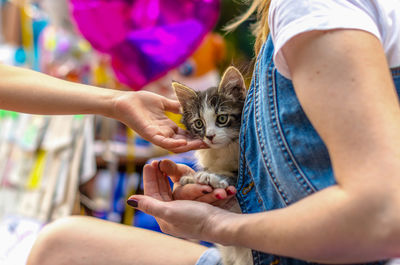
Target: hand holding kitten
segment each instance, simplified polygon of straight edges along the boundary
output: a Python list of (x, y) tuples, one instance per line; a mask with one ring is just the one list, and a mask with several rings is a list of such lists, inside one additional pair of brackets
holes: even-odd
[(129, 127), (136, 131), (140, 135), (147, 140), (173, 152), (178, 153), (201, 148), (206, 148), (206, 146), (200, 139), (192, 139), (188, 133), (180, 128), (171, 120), (166, 116), (165, 112), (167, 111), (179, 114), (180, 108), (179, 102), (165, 98), (154, 93), (143, 91), (135, 92), (121, 91), (117, 91), (113, 101), (114, 111), (109, 116), (119, 120)]
[(182, 164), (177, 164), (170, 160), (158, 161), (157, 165), (158, 169), (165, 175), (169, 176), (174, 183), (173, 194), (173, 198), (176, 200), (193, 200), (201, 202), (205, 202), (216, 206), (220, 206), (235, 195), (236, 191), (235, 187), (230, 186), (225, 189), (213, 189), (210, 185), (194, 184), (181, 185), (180, 182), (181, 177), (187, 175), (196, 174), (190, 167)]
[[(234, 195), (227, 195), (226, 191), (221, 189), (217, 189), (205, 195), (202, 191), (208, 191), (213, 190), (209, 186), (197, 184), (189, 184), (184, 186), (180, 186), (179, 181), (179, 177), (193, 170), (184, 165), (180, 165), (168, 160), (163, 160), (159, 166), (158, 161), (153, 161), (152, 165), (146, 165), (144, 169), (144, 187), (145, 195), (134, 195), (129, 198), (128, 204), (155, 217), (162, 231), (172, 235), (189, 238), (204, 239), (208, 238), (211, 224), (217, 214), (223, 220), (225, 215), (231, 215), (232, 213), (209, 204), (218, 204), (228, 202)], [(167, 172), (177, 186), (172, 193), (168, 179)], [(225, 199), (217, 199), (217, 195), (224, 195), (225, 191)], [(228, 190), (234, 188), (230, 186)], [(209, 203), (200, 203), (205, 201)]]

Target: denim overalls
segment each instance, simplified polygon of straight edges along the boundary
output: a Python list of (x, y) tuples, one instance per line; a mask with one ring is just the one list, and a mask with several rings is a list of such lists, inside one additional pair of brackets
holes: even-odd
[[(273, 45), (270, 37), (260, 51), (253, 75), (252, 83), (248, 93), (243, 113), (240, 140), (240, 159), (237, 197), (243, 213), (255, 213), (285, 207), (317, 191), (335, 184), (332, 168), (327, 149), (323, 142), (304, 113), (296, 96), (291, 81), (279, 74), (273, 63)], [(269, 255), (261, 252), (253, 251), (254, 264), (310, 264), (303, 261)], [(400, 88), (400, 67), (391, 71), (399, 94)]]

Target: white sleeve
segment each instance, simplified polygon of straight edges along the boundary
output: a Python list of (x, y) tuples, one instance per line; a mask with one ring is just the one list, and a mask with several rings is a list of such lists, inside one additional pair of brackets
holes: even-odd
[(283, 46), (293, 37), (301, 33), (314, 30), (326, 30), (343, 28), (344, 29), (360, 29), (371, 33), (381, 40), (381, 36), (372, 11), (368, 9), (368, 4), (362, 4), (369, 1), (359, 0), (272, 0), (269, 13), (269, 24), (271, 36), (274, 44), (274, 61), (277, 68), (280, 73), (287, 78), (291, 77), (286, 61), (281, 51)]

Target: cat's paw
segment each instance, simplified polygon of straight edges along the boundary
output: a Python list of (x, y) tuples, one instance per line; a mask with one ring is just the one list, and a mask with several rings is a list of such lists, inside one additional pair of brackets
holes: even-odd
[(211, 173), (204, 171), (200, 171), (198, 172), (194, 175), (194, 177), (195, 181), (200, 184), (202, 184), (209, 185), (210, 183), (210, 177)]
[(194, 177), (195, 176), (189, 175), (185, 175), (187, 176), (183, 176), (179, 179), (181, 180), (179, 181), (182, 186), (186, 185), (187, 184), (192, 184), (196, 183), (196, 181)]
[(210, 185), (214, 188), (219, 188), (226, 189), (229, 185), (228, 181), (224, 178), (219, 177), (221, 176), (215, 175), (219, 178), (211, 178), (210, 183)]
[(214, 188), (220, 188), (224, 189), (228, 187), (230, 185), (229, 184), (225, 177), (212, 173), (204, 171), (199, 171), (201, 172), (197, 172), (194, 177), (197, 183), (202, 184), (209, 185), (213, 187)]

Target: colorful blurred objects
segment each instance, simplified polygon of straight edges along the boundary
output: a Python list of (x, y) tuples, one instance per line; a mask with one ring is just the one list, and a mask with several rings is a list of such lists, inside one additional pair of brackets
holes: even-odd
[(139, 90), (148, 83), (159, 78), (164, 75), (170, 70), (182, 64), (198, 47), (206, 34), (212, 30), (216, 23), (219, 15), (220, 5), (219, 0), (122, 0), (70, 0), (72, 14), (81, 33), (91, 44), (96, 49), (111, 56), (111, 63), (116, 75), (120, 82), (135, 90)]
[(217, 86), (219, 82), (220, 76), (218, 69), (226, 55), (226, 51), (225, 42), (221, 35), (214, 33), (209, 33), (205, 38), (202, 43), (192, 56), (176, 69), (171, 74), (172, 79), (185, 84), (197, 90), (204, 90), (212, 86)]
[(92, 56), (91, 58), (91, 51), (92, 49), (89, 43), (85, 40), (77, 35), (63, 29), (52, 26), (48, 26), (43, 31), (39, 43), (41, 51), (40, 63), (42, 71), (53, 76), (77, 82), (89, 83)]
[[(225, 59), (226, 53), (226, 45), (222, 35), (212, 32), (207, 34), (195, 52), (180, 65), (167, 73), (164, 77), (157, 80), (144, 87), (143, 89), (149, 91), (171, 98), (176, 98), (171, 86), (172, 81), (177, 81), (189, 86), (196, 90), (204, 90), (212, 86), (217, 86), (219, 82), (220, 76), (219, 68)], [(170, 118), (175, 121), (180, 119), (171, 114)]]

